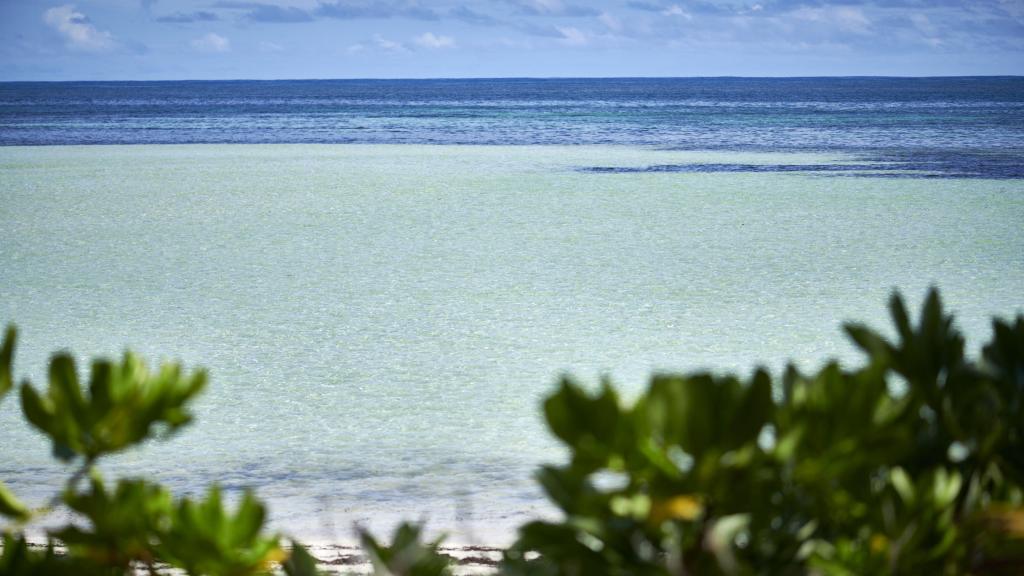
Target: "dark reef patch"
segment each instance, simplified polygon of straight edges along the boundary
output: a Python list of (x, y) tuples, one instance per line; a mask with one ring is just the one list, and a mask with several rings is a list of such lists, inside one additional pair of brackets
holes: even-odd
[(819, 173), (834, 176), (885, 178), (995, 179), (1024, 179), (1024, 151), (1018, 150), (980, 151), (956, 150), (896, 150), (859, 155), (853, 163), (801, 164), (700, 163), (651, 165), (635, 167), (609, 167), (595, 166), (578, 168), (581, 172), (596, 173), (781, 173), (792, 172)]

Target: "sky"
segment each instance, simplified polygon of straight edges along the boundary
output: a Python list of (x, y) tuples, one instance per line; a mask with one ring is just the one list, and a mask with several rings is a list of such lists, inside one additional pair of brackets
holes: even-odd
[(125, 80), (204, 79), (721, 76), (853, 76), (1024, 75), (1024, 0), (387, 0), (376, 2), (360, 0), (78, 0), (74, 1), (0, 0), (0, 80)]

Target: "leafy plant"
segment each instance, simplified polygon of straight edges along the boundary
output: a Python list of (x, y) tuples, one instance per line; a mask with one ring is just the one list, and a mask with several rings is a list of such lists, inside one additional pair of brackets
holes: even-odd
[(56, 553), (52, 542), (47, 545), (43, 551), (33, 550), (24, 535), (14, 536), (10, 534), (4, 534), (0, 554), (0, 574), (7, 576), (55, 576), (96, 575), (116, 574), (117, 573), (70, 556), (63, 556)]
[[(993, 336), (977, 360), (966, 357), (964, 341), (933, 290), (914, 324), (898, 294), (889, 303), (897, 337), (893, 341), (860, 324), (848, 324), (845, 330), (865, 355), (863, 366), (846, 370), (834, 361), (807, 375), (791, 365), (779, 378), (757, 369), (748, 379), (704, 373), (655, 375), (637, 402), (625, 406), (610, 381), (591, 392), (567, 377), (544, 403), (544, 415), (553, 434), (570, 450), (567, 463), (541, 467), (537, 481), (562, 513), (560, 521), (535, 521), (520, 527), (518, 541), (506, 551), (501, 571), (508, 575), (859, 574), (1024, 574), (1024, 317), (993, 323)], [(265, 507), (248, 491), (231, 511), (214, 485), (203, 499), (175, 498), (166, 488), (142, 479), (122, 479), (108, 487), (95, 465), (102, 458), (153, 438), (166, 438), (192, 420), (189, 405), (205, 386), (205, 373), (168, 364), (151, 373), (140, 359), (128, 352), (120, 362), (95, 361), (85, 390), (69, 354), (53, 357), (45, 394), (25, 382), (20, 387), (25, 418), (49, 438), (56, 458), (79, 463), (63, 489), (46, 508), (29, 509), (0, 483), (0, 514), (9, 520), (0, 551), (0, 575), (127, 575), (143, 569), (155, 574), (172, 567), (193, 575), (244, 576), (282, 570), (289, 576), (321, 575), (316, 559), (297, 541), (286, 550), (279, 536), (264, 531)], [(424, 542), (422, 526), (401, 524), (387, 544), (362, 531), (359, 537), (376, 573), (397, 576), (438, 576), (451, 573), (451, 560), (438, 551), (440, 540)], [(50, 531), (45, 548), (31, 547), (22, 528), (60, 504), (67, 506), (75, 521)], [(8, 327), (0, 351), (0, 401), (13, 387), (12, 364), (17, 332)]]
[(261, 535), (266, 510), (250, 491), (245, 492), (233, 515), (224, 511), (219, 487), (213, 486), (203, 501), (181, 500), (171, 513), (170, 528), (162, 535), (158, 549), (162, 558), (192, 574), (240, 575), (261, 573), (287, 557), (280, 546), (278, 537)]
[(894, 342), (859, 324), (847, 324), (846, 331), (867, 356), (864, 366), (849, 371), (832, 362), (810, 375), (790, 366), (779, 380), (760, 369), (747, 379), (708, 374), (656, 375), (636, 404), (624, 407), (608, 382), (593, 394), (566, 378), (544, 406), (551, 432), (571, 450), (566, 465), (543, 467), (537, 479), (564, 516), (560, 522), (532, 522), (521, 528), (518, 541), (506, 553), (504, 571), (514, 574), (968, 574), (1024, 572), (1024, 514), (1021, 479), (1024, 448), (1024, 317), (1012, 323), (994, 321), (994, 336), (977, 362), (966, 359), (963, 340), (933, 289), (915, 326), (898, 294), (889, 303), (898, 338)]
[(92, 470), (89, 492), (67, 490), (63, 496), (63, 503), (89, 521), (89, 528), (70, 525), (53, 532), (53, 536), (63, 543), (73, 555), (87, 559), (99, 566), (105, 566), (124, 572), (136, 562), (152, 567), (157, 559), (153, 546), (160, 534), (167, 531), (173, 496), (163, 487), (141, 480), (120, 480), (113, 491), (108, 491), (98, 471)]
[(12, 326), (8, 326), (5, 331), (3, 341), (0, 345), (0, 401), (13, 386), (12, 369), (12, 363), (14, 347), (16, 339), (16, 329)]
[(323, 573), (318, 569), (318, 562), (316, 558), (310, 554), (304, 546), (297, 542), (293, 541), (291, 550), (287, 558), (282, 564), (282, 568), (287, 576), (322, 576)]
[[(238, 576), (269, 574), (279, 567), (290, 576), (319, 576), (316, 559), (299, 543), (293, 541), (290, 552), (282, 548), (280, 536), (264, 532), (265, 507), (250, 491), (243, 494), (233, 512), (224, 505), (219, 487), (211, 486), (204, 499), (176, 498), (164, 487), (142, 479), (122, 479), (109, 488), (96, 467), (97, 460), (153, 438), (164, 439), (193, 420), (188, 404), (205, 388), (205, 372), (185, 373), (178, 364), (166, 364), (154, 373), (136, 356), (126, 352), (121, 362), (94, 361), (87, 390), (83, 390), (70, 354), (55, 354), (49, 366), (49, 389), (41, 394), (27, 381), (21, 385), (22, 407), (27, 420), (51, 440), (55, 457), (81, 464), (47, 508), (31, 511), (0, 483), (0, 513), (14, 521), (4, 536), (0, 553), (0, 576), (85, 575), (130, 575), (142, 568), (155, 575), (170, 566), (191, 575)], [(447, 574), (448, 558), (437, 554), (437, 543), (420, 543), (421, 528), (402, 524), (390, 545), (379, 543), (366, 533), (361, 536), (375, 567), (383, 574), (422, 576)], [(33, 548), (17, 528), (42, 515), (61, 503), (76, 515), (76, 521), (50, 531), (45, 549)], [(0, 400), (13, 387), (12, 366), (17, 331), (7, 328), (0, 351)], [(90, 480), (85, 491), (78, 487), (83, 476)]]
[[(167, 364), (152, 373), (137, 356), (127, 352), (121, 362), (98, 360), (93, 363), (87, 391), (80, 384), (73, 359), (67, 354), (56, 354), (50, 362), (48, 390), (41, 394), (27, 381), (21, 385), (22, 407), (27, 420), (51, 440), (55, 457), (65, 461), (80, 460), (80, 466), (68, 480), (64, 489), (47, 507), (37, 511), (30, 510), (0, 484), (0, 513), (15, 521), (4, 539), (0, 562), (0, 574), (133, 574), (139, 566), (157, 573), (163, 565), (175, 566), (195, 575), (236, 576), (267, 573), (287, 556), (275, 535), (263, 534), (265, 507), (250, 493), (244, 494), (234, 514), (224, 508), (218, 487), (212, 488), (204, 501), (177, 500), (163, 487), (141, 479), (121, 479), (109, 490), (95, 467), (97, 460), (153, 438), (165, 438), (192, 420), (189, 404), (205, 387), (205, 372), (185, 373), (178, 364)], [(56, 504), (63, 504), (86, 523), (73, 522), (51, 531), (46, 551), (33, 550), (16, 527), (45, 514)], [(0, 397), (12, 387), (11, 367), (16, 340), (16, 330), (8, 327), (0, 351)], [(78, 486), (84, 476), (90, 477), (87, 491)], [(57, 542), (65, 548), (65, 554), (54, 553)]]
[(206, 375), (201, 371), (185, 376), (178, 365), (166, 364), (154, 375), (137, 356), (127, 352), (120, 364), (101, 359), (93, 362), (88, 393), (84, 393), (78, 381), (74, 360), (67, 354), (61, 353), (52, 358), (49, 371), (49, 387), (45, 395), (40, 394), (27, 382), (21, 386), (22, 407), (26, 417), (32, 424), (52, 439), (54, 455), (66, 461), (82, 455), (88, 463), (101, 456), (118, 452), (141, 442), (151, 436), (155, 427), (162, 425), (166, 436), (192, 420), (185, 405), (205, 387)]
[[(3, 342), (0, 346), (0, 403), (12, 387), (13, 383), (12, 374), (12, 364), (13, 354), (16, 337), (16, 330), (12, 327), (8, 327), (5, 331)], [(17, 520), (23, 521), (29, 518), (29, 509), (17, 499), (1, 481), (0, 484), (0, 515)]]
[(425, 543), (421, 541), (423, 535), (421, 526), (402, 522), (395, 530), (390, 545), (380, 544), (367, 530), (360, 530), (360, 541), (374, 568), (375, 574), (382, 576), (446, 576), (450, 574), (450, 559), (437, 552), (441, 539)]

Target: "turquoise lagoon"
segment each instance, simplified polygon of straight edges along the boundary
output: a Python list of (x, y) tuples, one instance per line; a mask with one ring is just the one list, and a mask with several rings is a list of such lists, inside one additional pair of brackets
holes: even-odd
[[(885, 299), (897, 287), (917, 306), (928, 285), (939, 285), (974, 350), (989, 333), (989, 317), (1024, 311), (1024, 181), (902, 177), (841, 172), (592, 173), (580, 168), (702, 164), (793, 165), (854, 163), (853, 157), (798, 153), (681, 152), (617, 146), (177, 145), (0, 148), (0, 322), (15, 321), (22, 332), (15, 371), (42, 385), (49, 353), (69, 348), (81, 359), (133, 349), (153, 360), (174, 359), (210, 370), (211, 386), (198, 405), (198, 422), (173, 439), (116, 457), (103, 467), (114, 475), (150, 474), (187, 493), (215, 480), (232, 490), (251, 487), (271, 503), (273, 526), (308, 540), (346, 540), (354, 521), (381, 528), (400, 517), (419, 518), (465, 542), (506, 543), (515, 525), (549, 511), (530, 478), (537, 464), (564, 456), (539, 421), (539, 401), (562, 373), (593, 383), (605, 374), (633, 393), (652, 371), (705, 368), (746, 373), (759, 363), (776, 370), (790, 357), (808, 369), (834, 356), (848, 363), (858, 359), (839, 329), (846, 318), (886, 326)], [(41, 437), (20, 422), (15, 396), (0, 405), (0, 478), (37, 503), (59, 488), (60, 473)]]

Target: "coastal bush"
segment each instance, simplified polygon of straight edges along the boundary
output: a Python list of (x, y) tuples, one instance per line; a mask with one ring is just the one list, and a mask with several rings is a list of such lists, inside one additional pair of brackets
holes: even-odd
[(390, 544), (379, 543), (367, 530), (360, 530), (360, 540), (363, 550), (368, 556), (373, 566), (375, 574), (383, 576), (445, 576), (450, 574), (450, 558), (439, 553), (440, 539), (423, 543), (423, 531), (421, 526), (404, 523), (396, 527)]
[[(143, 570), (156, 575), (172, 568), (190, 575), (243, 576), (283, 572), (288, 576), (316, 576), (321, 574), (312, 555), (299, 543), (265, 531), (266, 508), (251, 491), (244, 492), (233, 511), (224, 505), (218, 485), (209, 486), (204, 499), (176, 498), (163, 486), (144, 479), (120, 479), (111, 487), (104, 481), (96, 463), (104, 457), (130, 448), (150, 439), (165, 440), (194, 419), (189, 405), (206, 386), (206, 373), (200, 370), (186, 373), (179, 364), (165, 364), (152, 373), (139, 357), (127, 352), (120, 362), (99, 359), (92, 363), (88, 385), (83, 388), (73, 358), (67, 353), (53, 355), (48, 370), (48, 388), (42, 393), (26, 381), (20, 385), (21, 407), (26, 420), (50, 440), (54, 457), (76, 466), (61, 492), (40, 509), (30, 509), (0, 482), (0, 515), (8, 519), (0, 552), (0, 576), (88, 575), (131, 575)], [(401, 524), (391, 544), (380, 544), (368, 533), (360, 530), (360, 537), (377, 573), (395, 576), (442, 576), (448, 573), (450, 560), (438, 552), (439, 541), (423, 544), (419, 525)], [(23, 528), (62, 505), (75, 516), (67, 525), (47, 531), (47, 543), (40, 549), (29, 543)], [(0, 345), (0, 403), (14, 387), (12, 368), (17, 332), (9, 326)]]
[[(62, 353), (50, 359), (47, 391), (40, 393), (26, 380), (20, 387), (22, 411), (27, 420), (50, 439), (55, 458), (76, 465), (62, 492), (41, 509), (31, 510), (0, 483), (0, 514), (9, 520), (0, 554), (0, 575), (101, 575), (132, 574), (141, 567), (154, 574), (165, 567), (179, 568), (189, 574), (240, 575), (264, 573), (288, 557), (279, 536), (263, 534), (264, 507), (247, 491), (233, 513), (222, 505), (219, 488), (213, 486), (204, 500), (176, 499), (163, 486), (141, 479), (121, 479), (108, 488), (95, 465), (101, 458), (124, 450), (151, 438), (166, 439), (193, 419), (188, 405), (203, 389), (207, 380), (204, 371), (184, 372), (178, 364), (165, 364), (152, 373), (139, 358), (128, 352), (120, 362), (97, 360), (92, 363), (88, 386), (83, 389), (72, 356)], [(47, 514), (59, 504), (68, 508), (78, 521), (49, 531), (47, 545), (41, 551), (30, 546), (22, 529), (27, 523)], [(17, 332), (8, 327), (0, 351), (0, 402), (13, 387), (12, 364)], [(292, 569), (288, 574), (303, 575), (316, 573)], [(79, 487), (87, 476), (88, 487)]]
[(810, 375), (790, 366), (779, 380), (758, 369), (747, 379), (703, 373), (653, 376), (644, 395), (626, 407), (608, 382), (592, 394), (568, 378), (543, 405), (548, 427), (572, 454), (567, 464), (542, 468), (538, 482), (564, 516), (559, 522), (536, 521), (521, 527), (518, 540), (505, 554), (504, 572), (523, 575), (570, 574), (668, 575), (673, 574), (1024, 574), (1024, 316), (1011, 323), (995, 320), (993, 337), (977, 360), (966, 359), (963, 340), (934, 290), (928, 296), (916, 326), (912, 322), (899, 295), (889, 305), (897, 337), (893, 342), (860, 324), (848, 324), (845, 331), (867, 356), (863, 366), (848, 371), (833, 361)]
[[(860, 324), (848, 324), (845, 331), (865, 354), (864, 364), (850, 370), (833, 361), (809, 374), (790, 366), (778, 378), (759, 368), (746, 378), (705, 373), (655, 375), (638, 400), (627, 406), (609, 381), (592, 391), (565, 377), (542, 407), (552, 434), (570, 450), (567, 463), (541, 467), (537, 481), (561, 513), (560, 520), (530, 522), (520, 528), (517, 541), (505, 552), (500, 571), (506, 575), (879, 574), (1024, 574), (1024, 315), (1011, 322), (993, 320), (993, 337), (976, 359), (966, 357), (964, 340), (932, 290), (915, 325), (898, 294), (890, 302), (896, 337), (892, 340)], [(318, 562), (298, 543), (265, 531), (265, 507), (248, 491), (232, 510), (225, 506), (215, 485), (200, 499), (177, 498), (164, 487), (143, 479), (122, 479), (110, 486), (101, 477), (96, 462), (152, 438), (167, 439), (192, 420), (190, 404), (206, 385), (205, 373), (170, 364), (152, 372), (131, 353), (118, 362), (96, 360), (84, 389), (71, 356), (58, 353), (50, 363), (48, 390), (39, 393), (28, 381), (19, 386), (25, 418), (50, 439), (54, 457), (76, 466), (63, 491), (41, 509), (30, 509), (0, 483), (0, 514), (8, 520), (0, 556), (0, 575), (159, 573), (170, 567), (192, 574), (239, 576), (281, 571), (290, 576), (319, 575)], [(439, 576), (451, 573), (450, 560), (438, 552), (438, 541), (424, 543), (420, 526), (402, 524), (386, 544), (360, 531), (361, 544), (377, 575)], [(61, 504), (73, 513), (75, 521), (49, 531), (46, 546), (32, 547), (23, 528)], [(9, 328), (0, 347), (0, 403), (13, 386), (12, 365), (16, 334)]]

